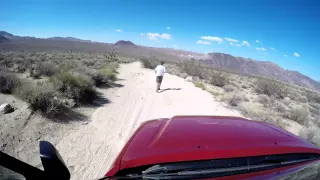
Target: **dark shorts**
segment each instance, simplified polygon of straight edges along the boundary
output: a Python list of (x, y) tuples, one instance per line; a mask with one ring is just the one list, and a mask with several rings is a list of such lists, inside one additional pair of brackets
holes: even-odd
[(156, 79), (157, 84), (158, 83), (162, 83), (163, 77), (164, 76), (157, 76)]

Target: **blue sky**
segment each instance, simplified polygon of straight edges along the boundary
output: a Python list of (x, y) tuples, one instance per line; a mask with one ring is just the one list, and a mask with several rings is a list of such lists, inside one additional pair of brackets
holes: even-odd
[(0, 30), (4, 30), (17, 35), (25, 35), (38, 37), (69, 36), (103, 42), (114, 42), (121, 39), (130, 40), (137, 44), (161, 47), (171, 47), (205, 53), (212, 52), (222, 52), (263, 61), (271, 61), (286, 69), (298, 71), (311, 77), (316, 80), (320, 80), (320, 63), (319, 56), (320, 48), (319, 44), (320, 40), (320, 2), (316, 0), (270, 0), (266, 1), (246, 0), (194, 0), (121, 0), (87, 1), (79, 0), (75, 1), (67, 0), (32, 0), (28, 1), (22, 0), (2, 0), (0, 10)]

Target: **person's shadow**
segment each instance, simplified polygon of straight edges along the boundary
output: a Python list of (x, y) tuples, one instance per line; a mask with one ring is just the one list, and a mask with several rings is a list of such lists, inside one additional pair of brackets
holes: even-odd
[(161, 93), (165, 91), (172, 90), (181, 90), (181, 88), (164, 88), (166, 89), (161, 89), (157, 92)]

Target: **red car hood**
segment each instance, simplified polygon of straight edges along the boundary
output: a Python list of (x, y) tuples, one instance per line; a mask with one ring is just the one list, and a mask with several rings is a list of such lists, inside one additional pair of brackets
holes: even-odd
[(137, 130), (120, 154), (113, 167), (117, 170), (145, 165), (171, 162), (199, 160), (240, 157), (272, 154), (303, 153), (320, 153), (319, 149), (314, 145), (290, 133), (270, 125), (260, 122), (247, 120), (243, 118), (235, 117), (207, 116), (177, 116), (170, 119), (151, 120), (145, 123)]

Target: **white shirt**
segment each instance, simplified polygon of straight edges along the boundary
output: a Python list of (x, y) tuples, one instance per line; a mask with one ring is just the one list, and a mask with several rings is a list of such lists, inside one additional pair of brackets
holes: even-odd
[(163, 76), (164, 74), (165, 72), (166, 74), (166, 70), (164, 66), (163, 65), (159, 65), (155, 68), (156, 74), (156, 76)]

